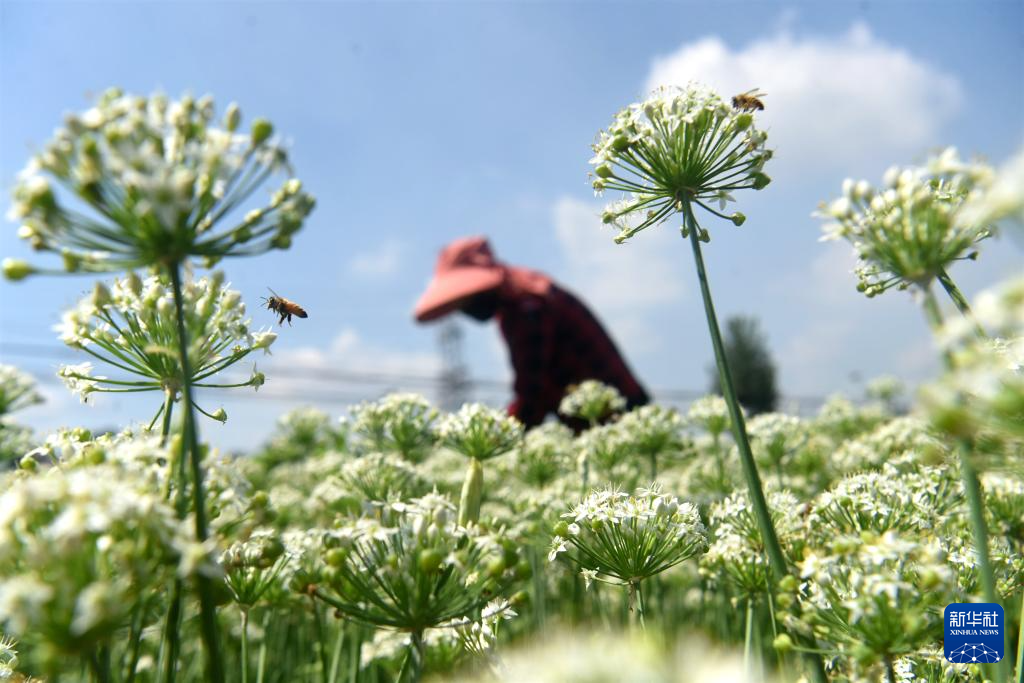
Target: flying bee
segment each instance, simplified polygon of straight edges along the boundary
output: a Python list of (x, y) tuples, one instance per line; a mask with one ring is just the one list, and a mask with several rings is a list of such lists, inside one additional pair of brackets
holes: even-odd
[(276, 292), (268, 287), (272, 295), (271, 297), (262, 299), (265, 303), (267, 308), (273, 311), (280, 316), (279, 325), (283, 325), (283, 321), (287, 320), (291, 326), (293, 315), (300, 318), (307, 318), (308, 314), (302, 307), (295, 303), (276, 294)]
[(764, 105), (760, 98), (767, 96), (763, 93), (761, 93), (756, 88), (737, 95), (732, 98), (732, 104), (735, 109), (746, 111), (755, 110), (764, 110)]

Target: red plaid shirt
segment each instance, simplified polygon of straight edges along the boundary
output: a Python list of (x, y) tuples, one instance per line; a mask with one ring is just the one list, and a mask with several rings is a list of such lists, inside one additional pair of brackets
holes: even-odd
[(515, 398), (507, 410), (527, 426), (539, 425), (548, 413), (557, 413), (558, 406), (568, 387), (589, 379), (594, 379), (617, 388), (627, 400), (630, 408), (648, 403), (649, 396), (632, 374), (611, 338), (588, 308), (572, 294), (552, 284), (546, 295), (525, 293), (501, 303), (496, 316), (508, 346), (515, 377), (514, 388)]

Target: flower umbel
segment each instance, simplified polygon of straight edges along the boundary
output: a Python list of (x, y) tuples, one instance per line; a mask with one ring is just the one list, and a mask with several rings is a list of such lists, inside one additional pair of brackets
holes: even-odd
[(660, 573), (685, 560), (705, 552), (707, 548), (707, 534), (696, 507), (666, 494), (655, 488), (638, 489), (634, 496), (611, 488), (594, 492), (561, 517), (571, 520), (557, 525), (549, 559), (553, 560), (571, 546), (579, 551), (568, 556), (582, 567), (625, 583), (635, 583)]
[[(662, 88), (643, 102), (632, 104), (618, 113), (607, 131), (602, 131), (593, 147), (596, 154), (589, 162), (595, 166), (592, 185), (598, 194), (607, 189), (629, 193), (629, 198), (607, 206), (602, 221), (616, 226), (621, 231), (614, 241), (621, 243), (646, 228), (663, 222), (692, 201), (715, 215), (741, 225), (745, 219), (741, 212), (725, 215), (707, 205), (716, 201), (722, 209), (733, 199), (731, 192), (741, 189), (762, 189), (771, 181), (761, 170), (773, 153), (764, 147), (768, 134), (756, 128), (753, 113), (735, 109), (711, 90), (696, 83), (683, 88)], [(706, 242), (710, 237), (702, 229), (700, 237)]]
[(921, 167), (891, 168), (885, 175), (885, 189), (875, 189), (866, 181), (845, 180), (842, 196), (824, 207), (819, 215), (832, 221), (824, 226), (824, 240), (844, 239), (852, 244), (860, 261), (856, 271), (859, 290), (872, 298), (894, 287), (905, 289), (911, 286), (926, 287), (956, 260), (976, 257), (975, 244), (992, 234), (990, 223), (965, 224), (956, 217), (964, 202), (977, 196), (992, 182), (993, 170), (984, 164), (961, 162), (954, 148), (948, 148)]
[[(92, 375), (90, 362), (62, 367), (58, 373), (72, 391), (81, 395), (83, 402), (91, 392), (162, 391), (177, 397), (185, 380), (177, 350), (177, 323), (171, 288), (163, 277), (152, 276), (142, 280), (132, 272), (126, 278), (116, 280), (110, 289), (101, 283), (71, 311), (66, 312), (57, 328), (63, 341), (70, 346), (84, 351), (105, 364), (136, 376), (136, 380), (114, 379)], [(272, 341), (263, 333), (251, 334), (239, 292), (225, 288), (222, 273), (185, 283), (183, 290), (185, 322), (192, 343), (189, 352), (191, 375), (188, 379), (196, 386), (215, 387), (260, 386), (266, 378), (255, 370), (247, 381), (228, 384), (215, 384), (203, 382), (261, 348), (266, 350)]]
[[(9, 218), (23, 222), (18, 234), (37, 250), (60, 254), (66, 272), (103, 272), (182, 262), (190, 256), (213, 262), (226, 256), (253, 255), (275, 248), (287, 248), (315, 203), (311, 195), (304, 192), (298, 179), (288, 179), (263, 208), (254, 209), (224, 228), (234, 209), (246, 203), (274, 172), (289, 170), (287, 154), (273, 138), (271, 123), (255, 119), (248, 134), (236, 132), (240, 118), (237, 106), (231, 106), (220, 125), (215, 119), (214, 99), (185, 97), (172, 103), (163, 95), (144, 97), (124, 94), (113, 88), (101, 96), (95, 107), (79, 115), (69, 115), (51, 140), (18, 177)], [(25, 264), (5, 263), (4, 274), (16, 280), (35, 271)]]

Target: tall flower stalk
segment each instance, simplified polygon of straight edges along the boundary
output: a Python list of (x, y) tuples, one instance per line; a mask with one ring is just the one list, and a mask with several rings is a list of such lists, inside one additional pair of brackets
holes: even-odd
[[(763, 190), (771, 181), (762, 169), (773, 153), (765, 147), (767, 133), (757, 129), (753, 112), (732, 107), (718, 95), (701, 85), (691, 84), (684, 88), (660, 89), (642, 103), (634, 103), (618, 113), (608, 130), (600, 133), (594, 147), (594, 191), (616, 190), (627, 193), (627, 197), (606, 207), (602, 220), (620, 229), (615, 241), (621, 243), (643, 230), (681, 216), (681, 235), (690, 241), (717, 366), (742, 467), (775, 580), (789, 573), (766, 503), (756, 463), (751, 452), (742, 412), (726, 357), (701, 250), (701, 243), (710, 241), (710, 233), (699, 225), (694, 211), (695, 207), (740, 226), (745, 220), (743, 213), (722, 214), (734, 191), (745, 189)], [(820, 658), (812, 656), (812, 670), (817, 680), (825, 680)], [(708, 205), (717, 201), (719, 211)]]
[(461, 494), (458, 520), (460, 525), (464, 526), (478, 522), (483, 495), (483, 462), (509, 451), (521, 441), (524, 427), (514, 418), (480, 404), (466, 404), (458, 412), (448, 415), (440, 423), (438, 429), (442, 445), (469, 458), (469, 463)]
[[(935, 282), (939, 283), (979, 338), (985, 338), (985, 331), (974, 318), (965, 298), (947, 272), (955, 261), (977, 258), (976, 244), (993, 235), (993, 227), (979, 214), (979, 220), (965, 220), (961, 210), (984, 197), (995, 178), (995, 172), (987, 165), (961, 161), (954, 148), (948, 148), (921, 167), (891, 168), (885, 174), (884, 189), (877, 190), (866, 181), (845, 181), (843, 195), (824, 208), (822, 215), (832, 221), (825, 226), (825, 239), (845, 239), (852, 244), (860, 260), (857, 272), (859, 280), (858, 289), (871, 298), (893, 287), (913, 290), (917, 295), (929, 325), (936, 337), (941, 334), (944, 322), (934, 291)], [(974, 544), (978, 559), (983, 596), (987, 602), (999, 602), (989, 546), (982, 491), (972, 455), (973, 439), (961, 436), (956, 440), (962, 481), (968, 504)], [(945, 350), (942, 356), (948, 371), (955, 370), (956, 361), (952, 354)], [(996, 668), (997, 680), (1006, 681), (1008, 659)]]
[[(242, 112), (231, 104), (218, 123), (212, 97), (186, 97), (171, 103), (163, 94), (140, 98), (112, 88), (101, 96), (96, 106), (80, 115), (71, 115), (19, 176), (9, 217), (22, 222), (19, 233), (35, 250), (60, 255), (62, 269), (43, 268), (7, 258), (2, 265), (7, 279), (19, 280), (36, 273), (114, 272), (154, 267), (170, 282), (175, 320), (173, 344), (182, 370), (180, 392), (183, 402), (181, 465), (189, 463), (196, 536), (200, 543), (208, 537), (199, 436), (195, 417), (193, 369), (199, 368), (186, 321), (186, 301), (182, 274), (191, 258), (209, 267), (227, 256), (253, 255), (290, 247), (292, 235), (299, 230), (315, 203), (296, 178), (287, 179), (265, 207), (252, 209), (239, 218), (231, 218), (275, 172), (290, 172), (286, 153), (273, 137), (273, 125), (264, 119), (254, 119), (248, 134), (238, 132)], [(209, 579), (200, 575), (197, 580), (208, 679), (224, 680), (223, 665), (218, 646), (213, 588)]]

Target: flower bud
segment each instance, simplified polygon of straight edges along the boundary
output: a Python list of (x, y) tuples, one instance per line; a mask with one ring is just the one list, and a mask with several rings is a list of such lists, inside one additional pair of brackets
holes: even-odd
[(277, 340), (277, 334), (269, 331), (257, 332), (252, 335), (252, 348), (268, 350), (271, 345)]
[(753, 183), (752, 187), (756, 190), (760, 190), (767, 186), (771, 181), (770, 177), (763, 173), (758, 173), (752, 174)]
[(630, 141), (625, 135), (617, 135), (612, 140), (610, 144), (611, 148), (616, 152), (624, 152), (630, 145)]
[(265, 142), (273, 133), (273, 126), (268, 120), (261, 118), (254, 120), (251, 129), (251, 136), (253, 147), (258, 146)]
[(227, 414), (223, 407), (219, 408), (211, 414), (212, 418), (220, 422), (226, 422), (227, 418)]
[(429, 574), (435, 573), (440, 569), (443, 558), (441, 554), (437, 549), (429, 548), (421, 551), (418, 557), (417, 564), (421, 572)]
[(109, 289), (101, 282), (97, 282), (95, 285), (92, 298), (92, 304), (97, 308), (101, 308), (110, 304), (112, 299)]
[(745, 222), (746, 218), (744, 214), (740, 212), (736, 212), (730, 216), (730, 218), (736, 227), (741, 226)]
[(241, 120), (241, 112), (239, 106), (233, 102), (227, 108), (225, 113), (224, 124), (225, 128), (230, 132), (234, 132), (237, 128)]
[(67, 249), (63, 249), (62, 252), (63, 265), (66, 272), (71, 273), (77, 272), (81, 268), (82, 257)]
[(35, 268), (28, 263), (22, 260), (18, 260), (10, 258), (5, 258), (2, 263), (3, 276), (7, 279), (13, 281), (19, 281), (37, 272)]
[(612, 177), (614, 174), (612, 168), (606, 164), (602, 164), (595, 169), (594, 173), (600, 178), (606, 179)]
[(135, 272), (130, 271), (127, 276), (125, 281), (128, 289), (136, 297), (140, 296), (142, 291), (142, 282)]
[(786, 634), (780, 634), (773, 640), (773, 648), (780, 653), (785, 653), (790, 651), (793, 647), (793, 642), (790, 636)]

